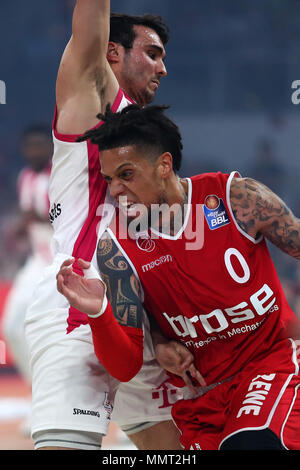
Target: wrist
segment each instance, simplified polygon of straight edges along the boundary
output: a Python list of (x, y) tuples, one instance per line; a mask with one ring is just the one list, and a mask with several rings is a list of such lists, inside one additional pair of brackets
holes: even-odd
[(85, 279), (97, 279), (102, 283), (104, 291), (104, 294), (101, 309), (98, 313), (94, 314), (89, 314), (87, 315), (91, 318), (97, 318), (101, 316), (105, 311), (107, 309), (108, 301), (106, 294), (107, 289), (106, 285), (101, 278), (100, 274), (99, 273), (92, 264), (91, 264), (89, 268), (83, 270)]
[(107, 309), (108, 303), (107, 296), (105, 295), (103, 299), (101, 310), (97, 313), (92, 315), (92, 314), (87, 315), (91, 318), (97, 318), (104, 314), (105, 310)]

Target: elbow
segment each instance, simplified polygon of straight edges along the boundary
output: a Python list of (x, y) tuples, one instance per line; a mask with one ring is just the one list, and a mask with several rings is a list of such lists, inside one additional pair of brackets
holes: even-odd
[(137, 375), (141, 368), (143, 363), (143, 358), (142, 358), (130, 365), (130, 367), (125, 367), (120, 366), (117, 370), (112, 371), (108, 370), (109, 373), (115, 378), (121, 382), (125, 382), (125, 383), (130, 381)]
[(142, 366), (142, 360), (141, 363), (137, 364), (126, 371), (122, 370), (119, 370), (116, 375), (114, 375), (115, 378), (121, 382), (125, 382), (125, 383), (130, 381), (137, 375), (140, 370)]

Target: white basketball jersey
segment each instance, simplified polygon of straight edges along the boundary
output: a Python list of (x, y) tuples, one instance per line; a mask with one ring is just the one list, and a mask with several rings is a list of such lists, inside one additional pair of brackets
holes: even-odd
[[(50, 205), (50, 218), (54, 231), (52, 249), (54, 255), (62, 254), (76, 258), (81, 258), (87, 261), (95, 263), (96, 269), (96, 250), (98, 233), (102, 233), (108, 224), (113, 214), (115, 205), (107, 190), (107, 185), (101, 173), (98, 146), (88, 141), (78, 143), (76, 141), (79, 135), (64, 135), (57, 132), (55, 128), (56, 122), (56, 112), (55, 114), (53, 128), (54, 151), (49, 191)], [(69, 324), (68, 332), (80, 325), (87, 323), (86, 315), (70, 307)], [(113, 112), (118, 112), (133, 102), (120, 89), (111, 108)], [(101, 120), (96, 127), (102, 125)]]
[[(55, 119), (53, 129), (54, 153), (53, 157), (49, 191), (50, 205), (50, 219), (54, 228), (53, 245), (53, 253), (63, 253), (83, 258), (90, 261), (96, 247), (97, 235), (97, 227), (101, 219), (100, 209), (107, 196), (107, 185), (100, 172), (99, 150), (97, 145), (92, 144), (88, 141), (77, 143), (78, 135), (61, 135), (55, 129)], [(131, 103), (120, 88), (112, 108), (112, 112), (118, 112)], [(103, 123), (99, 122), (98, 127)]]

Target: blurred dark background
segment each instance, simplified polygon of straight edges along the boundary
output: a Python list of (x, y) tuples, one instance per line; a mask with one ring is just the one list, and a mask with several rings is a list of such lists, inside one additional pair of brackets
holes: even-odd
[[(151, 13), (161, 14), (171, 28), (171, 39), (167, 49), (168, 78), (163, 80), (155, 102), (171, 105), (169, 113), (181, 128), (184, 141), (184, 164), (180, 175), (185, 176), (206, 171), (224, 171), (239, 170), (242, 174), (256, 178), (268, 185), (284, 199), (300, 218), (300, 135), (299, 130), (300, 107), (292, 103), (292, 82), (300, 79), (300, 0), (187, 0), (183, 2), (175, 0), (111, 0), (112, 10), (134, 14)], [(6, 82), (6, 105), (0, 105), (0, 280), (11, 280), (26, 257), (27, 247), (14, 240), (10, 229), (17, 215), (16, 183), (18, 174), (25, 163), (20, 148), (20, 138), (24, 129), (33, 123), (42, 122), (51, 125), (55, 103), (55, 81), (61, 55), (70, 35), (74, 0), (29, 1), (17, 0), (13, 2), (0, 2), (0, 42), (1, 46), (0, 79)], [(300, 305), (297, 300), (300, 277), (300, 270), (296, 261), (272, 248), (272, 253), (289, 300), (300, 316)]]

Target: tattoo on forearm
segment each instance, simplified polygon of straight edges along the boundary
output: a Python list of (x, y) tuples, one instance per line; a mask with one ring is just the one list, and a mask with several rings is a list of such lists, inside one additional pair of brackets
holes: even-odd
[(300, 259), (300, 220), (295, 217), (285, 203), (268, 188), (262, 184), (248, 178), (238, 179), (233, 178), (230, 195), (232, 209), (236, 221), (243, 231), (255, 238), (262, 234), (279, 248), (294, 257)]
[(295, 223), (287, 221), (282, 221), (280, 224), (278, 221), (274, 221), (271, 226), (268, 234), (267, 238), (279, 248), (287, 253), (292, 256), (300, 260), (300, 220), (299, 220), (296, 228)]
[(97, 258), (98, 266), (104, 281), (107, 287), (107, 295), (112, 307), (115, 316), (118, 322), (122, 325), (137, 327), (141, 327), (142, 321), (143, 307), (139, 296), (140, 292), (139, 284), (129, 264), (116, 245), (111, 238), (101, 238), (98, 244), (97, 251)]

